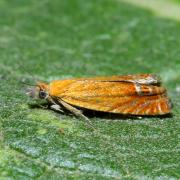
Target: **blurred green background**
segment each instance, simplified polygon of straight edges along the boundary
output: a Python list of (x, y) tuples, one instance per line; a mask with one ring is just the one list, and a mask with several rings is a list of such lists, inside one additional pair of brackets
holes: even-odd
[[(156, 5), (149, 6), (148, 1), (142, 0), (146, 4), (141, 7), (141, 2), (131, 0), (127, 2), (119, 0), (55, 0), (31, 1), (17, 0), (0, 0), (0, 7), (0, 128), (0, 179), (93, 179), (171, 179), (180, 179), (179, 133), (180, 125), (179, 121), (180, 115), (180, 16), (177, 12), (180, 8), (179, 1), (156, 1), (161, 4), (158, 10)], [(39, 80), (49, 82), (54, 79), (59, 79), (75, 77), (85, 77), (103, 75), (133, 74), (136, 73), (154, 73), (160, 75), (166, 87), (174, 105), (172, 118), (165, 118), (121, 119), (91, 118), (92, 122), (100, 133), (93, 132), (81, 121), (71, 116), (58, 114), (49, 110), (33, 109), (27, 105), (33, 102), (25, 94), (25, 86), (22, 82), (34, 83)], [(157, 13), (165, 7), (173, 7), (177, 10), (169, 16), (169, 11), (159, 14)]]

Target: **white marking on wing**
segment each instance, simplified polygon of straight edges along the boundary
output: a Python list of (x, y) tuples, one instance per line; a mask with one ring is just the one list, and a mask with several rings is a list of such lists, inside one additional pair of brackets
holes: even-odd
[(143, 95), (141, 91), (141, 86), (138, 84), (136, 83), (134, 84), (137, 94), (141, 96)]

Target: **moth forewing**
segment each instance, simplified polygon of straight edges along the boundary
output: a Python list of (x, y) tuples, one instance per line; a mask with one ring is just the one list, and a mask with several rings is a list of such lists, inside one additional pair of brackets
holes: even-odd
[(130, 82), (141, 84), (152, 85), (156, 85), (154, 84), (158, 85), (159, 84), (160, 86), (161, 81), (160, 83), (160, 78), (158, 76), (150, 74), (151, 75), (148, 75), (144, 78), (135, 78)]
[(102, 77), (86, 78), (81, 78), (76, 80), (83, 80), (81, 81), (86, 80), (98, 81), (109, 82), (129, 82), (142, 84), (146, 84), (148, 85), (153, 84), (157, 84), (157, 85), (161, 83), (160, 80), (160, 79), (157, 75), (151, 74), (139, 74), (135, 75), (129, 75), (123, 76), (125, 75), (119, 76), (114, 76), (106, 77)]

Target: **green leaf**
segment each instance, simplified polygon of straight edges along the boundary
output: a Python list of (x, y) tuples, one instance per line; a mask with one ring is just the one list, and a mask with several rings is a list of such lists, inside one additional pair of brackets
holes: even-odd
[[(76, 0), (32, 1), (14, 0), (10, 1), (0, 0), (0, 83), (0, 162), (0, 179), (114, 179), (120, 179), (124, 178), (131, 179), (180, 179), (179, 165), (180, 159), (179, 153), (180, 103), (180, 55), (179, 51), (180, 43), (179, 33), (180, 21), (158, 16), (151, 11), (137, 6), (116, 0), (100, 0), (92, 1)], [(39, 108), (33, 108), (27, 104), (35, 103), (25, 95), (26, 86), (22, 82), (34, 84), (38, 81), (50, 82), (51, 80), (75, 77), (85, 77), (103, 75), (133, 74), (136, 73), (155, 73), (161, 76), (163, 82), (166, 87), (174, 105), (172, 117), (166, 118), (155, 117), (151, 118), (133, 119), (129, 118), (125, 119), (101, 116), (90, 118), (97, 131), (93, 131), (87, 127), (86, 123), (72, 116), (65, 114), (59, 114), (50, 110)]]

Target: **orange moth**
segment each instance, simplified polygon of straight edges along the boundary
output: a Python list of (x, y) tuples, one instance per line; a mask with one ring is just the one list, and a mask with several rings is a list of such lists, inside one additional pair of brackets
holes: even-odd
[(166, 92), (165, 88), (161, 86), (161, 82), (159, 80), (155, 75), (149, 74), (139, 74), (135, 75), (125, 75), (119, 76), (101, 77), (83, 78), (79, 78), (60, 80), (54, 80), (48, 84), (44, 83), (38, 83), (36, 87), (29, 92), (30, 97), (36, 97), (47, 100), (51, 108), (60, 111), (67, 110), (78, 116), (86, 118), (83, 114), (83, 109), (87, 109), (91, 110), (104, 112), (115, 113), (125, 115), (152, 116), (169, 114), (171, 111), (171, 104)]

